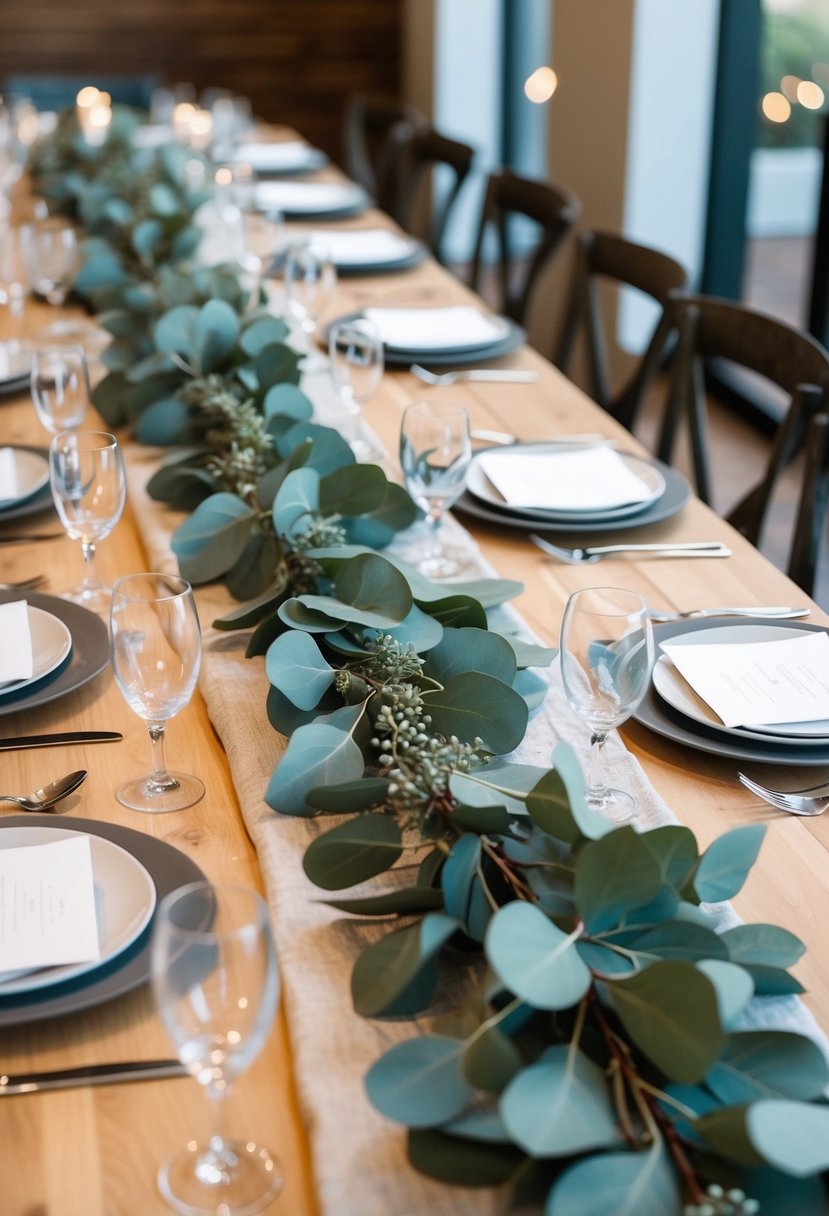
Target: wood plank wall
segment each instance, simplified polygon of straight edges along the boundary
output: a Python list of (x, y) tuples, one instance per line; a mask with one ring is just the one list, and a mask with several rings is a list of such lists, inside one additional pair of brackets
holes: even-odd
[(309, 139), (339, 160), (344, 98), (351, 92), (400, 93), (402, 0), (0, 0), (0, 91), (10, 75), (39, 75), (78, 78), (93, 84), (112, 77), (155, 78), (159, 83), (192, 82), (197, 90), (218, 86), (249, 97), (257, 116), (296, 127)]

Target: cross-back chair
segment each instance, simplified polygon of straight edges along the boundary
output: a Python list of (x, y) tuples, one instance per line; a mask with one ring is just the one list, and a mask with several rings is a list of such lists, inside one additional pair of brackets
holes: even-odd
[(377, 94), (353, 94), (347, 100), (344, 116), (343, 139), (343, 167), (351, 179), (361, 184), (376, 198), (385, 190), (385, 182), (391, 167), (387, 163), (390, 153), (389, 134), (396, 124), (405, 123), (414, 128), (426, 125), (426, 118), (418, 109), (396, 98)]

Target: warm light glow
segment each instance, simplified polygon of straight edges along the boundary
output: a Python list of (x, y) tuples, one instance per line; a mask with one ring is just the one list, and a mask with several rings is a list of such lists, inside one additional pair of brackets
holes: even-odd
[(218, 187), (228, 187), (232, 185), (233, 181), (233, 175), (232, 170), (227, 167), (220, 167), (215, 174), (215, 182)]
[(77, 106), (84, 108), (90, 108), (98, 104), (99, 100), (99, 90), (93, 86), (84, 86), (78, 93), (76, 99)]
[(789, 119), (791, 112), (791, 105), (784, 95), (778, 92), (769, 92), (763, 97), (761, 105), (763, 116), (771, 122), (784, 123)]
[(537, 104), (541, 104), (550, 100), (554, 93), (558, 84), (556, 74), (550, 66), (543, 66), (536, 69), (525, 81), (524, 90), (525, 94), (530, 101)]
[(105, 106), (111, 106), (111, 96), (108, 92), (104, 91), (100, 91), (98, 95), (98, 104)]
[(801, 105), (810, 110), (818, 110), (823, 106), (825, 98), (823, 89), (816, 82), (803, 80), (800, 83), (797, 90), (797, 99)]
[(791, 102), (797, 101), (797, 91), (802, 79), (794, 75), (785, 75), (780, 82), (780, 89), (784, 96)]
[(101, 105), (92, 109), (89, 116), (89, 122), (90, 126), (100, 129), (108, 127), (111, 121), (112, 113), (110, 106)]

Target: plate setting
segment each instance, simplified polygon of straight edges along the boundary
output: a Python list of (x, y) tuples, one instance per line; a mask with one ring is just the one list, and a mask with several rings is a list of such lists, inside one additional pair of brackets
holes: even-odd
[(48, 459), (48, 448), (26, 445), (3, 445), (12, 448), (19, 461), (24, 461), (34, 482), (29, 490), (13, 499), (0, 500), (0, 526), (7, 521), (49, 510), (55, 511), (49, 480)]
[(57, 670), (70, 654), (72, 646), (72, 637), (70, 631), (64, 622), (54, 615), (27, 603), (27, 612), (32, 646), (33, 662), (33, 674), (29, 679), (11, 681), (0, 685), (0, 701), (8, 694), (30, 686)]
[[(461, 367), (489, 361), (512, 353), (526, 342), (526, 332), (508, 317), (494, 317), (489, 319), (495, 323), (495, 336), (484, 342), (468, 345), (431, 347), (415, 346), (395, 346), (384, 342), (384, 358), (387, 366), (408, 368), (415, 362), (434, 366)], [(364, 317), (371, 310), (365, 309), (338, 317), (327, 326), (321, 336), (327, 349), (328, 331), (332, 325), (340, 321), (353, 321)]]

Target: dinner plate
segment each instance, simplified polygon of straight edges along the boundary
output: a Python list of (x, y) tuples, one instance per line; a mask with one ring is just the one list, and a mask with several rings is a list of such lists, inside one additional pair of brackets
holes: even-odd
[(625, 530), (632, 530), (666, 520), (678, 514), (689, 499), (691, 492), (688, 482), (680, 473), (659, 461), (652, 461), (665, 480), (665, 489), (662, 495), (636, 515), (601, 520), (569, 519), (562, 518), (552, 523), (522, 511), (502, 509), (497, 510), (482, 502), (466, 490), (452, 507), (473, 518), (496, 525), (528, 531), (543, 531), (553, 538), (559, 534), (578, 534), (588, 538)]
[(388, 254), (380, 253), (377, 257), (349, 259), (338, 253), (336, 244), (331, 251), (331, 259), (340, 277), (353, 277), (392, 272), (412, 268), (424, 260), (428, 252), (425, 244), (413, 238), (402, 237), (399, 252)]
[[(770, 739), (796, 744), (811, 745), (829, 740), (829, 720), (731, 727), (725, 725), (707, 703), (701, 698), (673, 664), (667, 655), (660, 658), (654, 668), (653, 675), (654, 684), (660, 696), (681, 713), (709, 728), (740, 738), (752, 738), (763, 742)], [(717, 628), (663, 640), (685, 646), (724, 643), (737, 645), (797, 639), (803, 632), (791, 626), (771, 625), (738, 624), (724, 632)]]
[[(133, 941), (114, 958), (81, 976), (31, 992), (0, 996), (0, 1027), (57, 1017), (93, 1007), (123, 994), (147, 982), (150, 972), (151, 913), (148, 923)], [(171, 891), (189, 883), (204, 880), (206, 876), (190, 858), (168, 843), (144, 832), (110, 823), (79, 818), (61, 817), (60, 827), (102, 838), (118, 845), (145, 868), (152, 881), (158, 902)], [(0, 832), (33, 827), (55, 827), (54, 815), (6, 815), (0, 819)]]
[[(652, 681), (645, 697), (631, 718), (662, 737), (693, 749), (726, 758), (787, 766), (814, 767), (829, 766), (829, 742), (785, 741), (770, 738), (756, 739), (747, 737), (747, 731), (733, 736), (691, 720), (663, 700)], [(654, 636), (657, 644), (670, 638), (711, 629), (740, 628), (741, 622), (712, 624), (707, 620), (692, 620), (684, 622), (654, 625)], [(804, 622), (789, 622), (790, 626), (801, 631), (822, 631), (822, 627)], [(772, 620), (755, 622), (771, 626), (780, 624)]]
[(370, 195), (361, 187), (353, 183), (265, 181), (256, 184), (253, 197), (253, 209), (260, 211), (279, 211), (287, 218), (313, 218), (328, 219), (343, 218), (360, 213), (371, 204)]
[(0, 497), (0, 516), (8, 509), (23, 505), (49, 485), (49, 465), (46, 456), (31, 448), (3, 445), (11, 450), (16, 473), (17, 493), (10, 497)]
[[(34, 493), (24, 502), (4, 507), (0, 506), (0, 530), (7, 521), (40, 513), (49, 510), (54, 511), (54, 503), (47, 474), (46, 484)], [(5, 445), (14, 447), (16, 451), (31, 453), (46, 461), (48, 471), (48, 448), (28, 445)]]
[[(109, 662), (108, 631), (105, 622), (87, 609), (68, 600), (29, 591), (25, 598), (29, 604), (55, 616), (67, 626), (72, 638), (71, 653), (57, 670), (41, 679), (9, 693), (0, 700), (0, 716), (29, 709), (56, 700), (85, 685), (106, 668)], [(21, 598), (19, 591), (0, 592), (0, 604)]]
[(28, 386), (30, 380), (32, 355), (30, 350), (26, 348), (21, 348), (16, 344), (0, 343), (0, 393), (9, 394), (19, 391)]
[(256, 174), (267, 177), (274, 177), (312, 171), (322, 168), (327, 164), (328, 158), (323, 151), (301, 140), (285, 140), (287, 141), (242, 144), (234, 151), (229, 163), (240, 163), (249, 165)]
[(665, 477), (655, 463), (650, 460), (628, 453), (617, 453), (624, 463), (647, 487), (648, 495), (643, 501), (622, 503), (615, 507), (586, 509), (512, 507), (500, 494), (485, 472), (482, 460), (499, 459), (505, 455), (540, 454), (547, 452), (558, 455), (574, 450), (574, 446), (551, 443), (510, 445), (508, 452), (490, 449), (473, 457), (466, 480), (466, 489), (477, 498), (497, 511), (510, 513), (516, 510), (523, 516), (532, 517), (543, 523), (556, 522), (580, 522), (598, 524), (639, 514), (660, 498), (666, 487)]
[(95, 903), (100, 951), (100, 958), (79, 963), (44, 968), (0, 982), (0, 998), (36, 991), (72, 980), (107, 965), (133, 943), (148, 924), (156, 904), (156, 888), (144, 865), (118, 844), (102, 837), (69, 829), (63, 826), (34, 826), (27, 824), (0, 832), (0, 849), (11, 849), (50, 843), (84, 834), (89, 835), (95, 891)]
[(33, 675), (27, 679), (11, 681), (0, 685), (0, 701), (7, 695), (42, 679), (57, 669), (69, 655), (72, 647), (72, 635), (64, 622), (52, 614), (27, 603), (27, 609), (33, 656)]
[[(526, 332), (514, 322), (507, 318), (498, 318), (503, 322), (501, 339), (488, 346), (457, 348), (452, 350), (414, 349), (402, 350), (384, 346), (384, 359), (387, 366), (409, 367), (416, 362), (437, 366), (460, 366), (483, 363), (512, 353), (526, 342)], [(364, 316), (361, 311), (341, 316), (324, 328), (321, 338), (327, 350), (329, 329), (339, 321), (351, 321)]]

